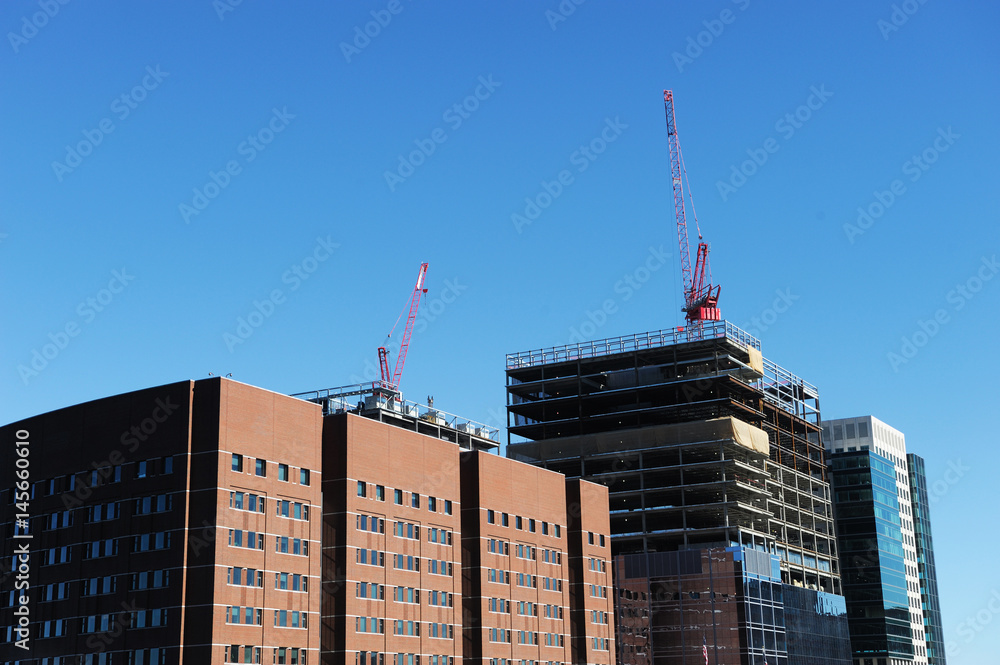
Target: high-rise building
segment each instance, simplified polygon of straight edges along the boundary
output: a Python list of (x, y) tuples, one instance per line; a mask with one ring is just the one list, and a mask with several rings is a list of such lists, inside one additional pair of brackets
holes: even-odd
[(918, 566), (919, 561), (905, 439), (902, 433), (874, 417), (865, 416), (823, 421), (823, 439), (829, 455), (835, 493), (835, 507), (845, 590), (849, 611), (852, 648), (856, 665), (901, 665), (905, 663), (928, 664)]
[(0, 528), (14, 536), (4, 541), (0, 617), (6, 629), (0, 663), (146, 665), (229, 663), (399, 665), (454, 665), (469, 657), (496, 665), (523, 663), (615, 662), (606, 488), (498, 456), (496, 430), (371, 389), (288, 396), (217, 378), (177, 383), (78, 405), (1, 427), (0, 471), (25, 473), (0, 496)]
[(850, 658), (829, 486), (819, 431), (819, 397), (815, 387), (763, 357), (758, 340), (726, 322), (706, 322), (697, 330), (666, 330), (507, 355), (509, 457), (609, 486), (611, 509), (612, 552), (615, 558), (620, 663), (680, 663), (707, 654), (712, 663), (847, 663)]
[(909, 470), (910, 492), (914, 518), (914, 525), (917, 545), (918, 573), (924, 620), (924, 633), (927, 651), (927, 658), (929, 665), (945, 665), (946, 661), (941, 614), (936, 574), (936, 569), (930, 519), (930, 506), (926, 478), (924, 458), (909, 452), (906, 457)]
[(320, 447), (321, 412), (319, 406), (224, 379), (177, 383), (79, 404), (0, 428), (0, 468), (5, 475), (15, 470), (14, 440), (28, 440), (25, 486), (18, 487), (5, 478), (5, 500), (0, 500), (0, 524), (9, 535), (17, 519), (28, 520), (27, 540), (4, 540), (4, 558), (17, 551), (14, 544), (27, 543), (30, 553), (19, 561), (29, 587), (15, 592), (13, 579), (3, 580), (3, 598), (0, 616), (4, 627), (20, 625), (14, 611), (25, 597), (27, 650), (16, 646), (10, 632), (0, 650), (0, 661), (47, 664), (154, 665), (185, 662), (318, 663), (320, 642)]

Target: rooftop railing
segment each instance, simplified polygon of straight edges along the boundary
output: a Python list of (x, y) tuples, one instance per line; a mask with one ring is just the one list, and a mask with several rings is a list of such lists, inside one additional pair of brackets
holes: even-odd
[(380, 382), (372, 382), (299, 393), (291, 395), (307, 401), (323, 404), (325, 413), (356, 412), (374, 408), (378, 408), (411, 418), (446, 427), (483, 439), (499, 443), (499, 429), (461, 416), (444, 411), (432, 406), (402, 399), (398, 392), (387, 390), (385, 385)]
[(759, 351), (761, 347), (759, 340), (727, 321), (704, 322), (701, 326), (680, 327), (548, 348), (507, 354), (506, 359), (507, 369), (514, 369), (582, 359), (592, 358), (639, 350), (656, 348), (705, 339), (728, 338), (745, 348), (753, 348)]

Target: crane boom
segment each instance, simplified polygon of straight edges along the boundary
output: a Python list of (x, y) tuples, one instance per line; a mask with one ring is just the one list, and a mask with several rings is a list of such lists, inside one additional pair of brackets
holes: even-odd
[(687, 306), (687, 295), (693, 289), (693, 280), (690, 256), (690, 248), (687, 229), (682, 180), (680, 150), (675, 123), (672, 91), (664, 90), (664, 101), (668, 138), (672, 187), (675, 209), (675, 215), (680, 248), (681, 267), (684, 284), (685, 304)]
[[(393, 390), (397, 390), (405, 363), (407, 353), (419, 305), (421, 295), (426, 293), (427, 289), (423, 286), (429, 263), (422, 263), (419, 270), (417, 280), (407, 307), (408, 315), (395, 366), (391, 375), (389, 371), (389, 357), (388, 350), (384, 347), (379, 347), (378, 353), (382, 384)], [(388, 334), (391, 338), (392, 331)]]
[(691, 265), (689, 241), (685, 208), (684, 183), (686, 177), (678, 137), (674, 112), (672, 91), (664, 90), (664, 101), (670, 157), (670, 164), (676, 223), (680, 249), (684, 294), (684, 305), (682, 309), (686, 314), (686, 320), (697, 338), (703, 320), (720, 320), (721, 315), (717, 305), (721, 286), (712, 286), (710, 273), (706, 281), (709, 261), (709, 245), (703, 241), (699, 230), (695, 266)]

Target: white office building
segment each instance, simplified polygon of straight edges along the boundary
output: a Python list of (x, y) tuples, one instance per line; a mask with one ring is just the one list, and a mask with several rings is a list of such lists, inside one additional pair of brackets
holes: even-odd
[(856, 417), (822, 421), (824, 447), (830, 453), (852, 452), (868, 450), (893, 462), (895, 467), (909, 604), (915, 665), (924, 665), (928, 663), (918, 570), (917, 542), (914, 527), (914, 514), (910, 493), (905, 437), (903, 433), (872, 416)]

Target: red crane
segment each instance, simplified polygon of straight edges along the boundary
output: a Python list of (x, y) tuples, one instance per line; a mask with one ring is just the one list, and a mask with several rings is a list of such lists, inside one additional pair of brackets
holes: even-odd
[[(684, 305), (681, 310), (686, 313), (689, 335), (700, 337), (701, 321), (718, 321), (721, 317), (718, 302), (721, 286), (711, 284), (711, 273), (708, 260), (709, 246), (703, 240), (694, 210), (693, 201), (691, 205), (699, 240), (697, 249), (695, 266), (692, 270), (684, 198), (684, 183), (687, 179), (679, 144), (674, 114), (672, 90), (664, 90), (664, 101), (669, 145), (671, 174), (677, 229), (679, 239), (682, 275), (684, 282)], [(690, 186), (688, 185), (688, 196), (690, 199)]]
[[(409, 310), (408, 318), (404, 330), (397, 359), (393, 373), (390, 376), (388, 351), (384, 346), (378, 348), (378, 354), (381, 373), (381, 386), (397, 392), (403, 369), (421, 296), (428, 291), (423, 286), (429, 263), (422, 263), (419, 270), (417, 280), (409, 301), (408, 306), (403, 308)], [(402, 316), (402, 311), (388, 336), (390, 338)]]

